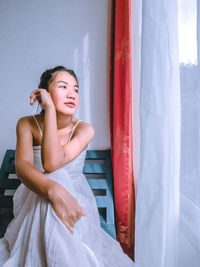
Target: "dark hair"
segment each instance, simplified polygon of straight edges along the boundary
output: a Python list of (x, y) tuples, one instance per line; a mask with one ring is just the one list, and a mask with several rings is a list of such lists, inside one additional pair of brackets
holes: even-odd
[[(51, 69), (48, 69), (42, 73), (41, 77), (40, 78), (40, 82), (38, 86), (38, 88), (42, 88), (47, 90), (48, 92), (48, 87), (50, 82), (56, 77), (52, 75), (55, 73), (61, 71), (65, 71), (72, 75), (75, 79), (78, 85), (78, 80), (76, 75), (73, 70), (65, 68), (64, 66), (57, 66)], [(45, 112), (45, 111), (43, 108), (41, 112), (43, 115)]]
[(48, 92), (48, 88), (49, 84), (54, 78), (53, 74), (56, 72), (63, 71), (65, 71), (72, 75), (75, 79), (78, 85), (78, 80), (76, 75), (73, 70), (65, 68), (64, 66), (57, 66), (51, 69), (48, 69), (44, 72), (42, 74), (40, 78), (40, 82), (38, 86), (38, 88), (42, 88), (47, 90)]

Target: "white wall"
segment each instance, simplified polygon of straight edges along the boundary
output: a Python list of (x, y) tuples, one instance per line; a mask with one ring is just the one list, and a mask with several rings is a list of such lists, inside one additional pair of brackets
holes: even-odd
[(16, 140), (15, 131), (17, 120), (22, 116), (31, 114), (34, 110), (29, 104), (29, 95), (32, 89), (37, 88), (41, 73), (47, 68), (62, 65), (74, 69), (78, 76), (80, 85), (80, 106), (76, 116), (91, 123), (94, 126), (96, 134), (89, 148), (96, 149), (104, 149), (110, 147), (109, 123), (109, 105), (108, 92), (109, 58), (108, 54), (109, 44), (109, 26), (110, 0), (57, 0), (30, 1), (24, 0), (1, 0), (0, 5), (0, 121), (1, 128), (0, 135), (0, 164), (6, 150), (15, 148)]

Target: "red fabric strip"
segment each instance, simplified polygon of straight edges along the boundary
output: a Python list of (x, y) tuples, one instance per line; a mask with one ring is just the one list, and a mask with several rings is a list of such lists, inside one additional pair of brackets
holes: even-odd
[(131, 1), (129, 0), (123, 1), (117, 0), (112, 2), (112, 10), (111, 35), (110, 70), (110, 123), (111, 145), (114, 183), (114, 190), (115, 204), (117, 237), (124, 251), (133, 259), (134, 255), (134, 237), (135, 215), (135, 201), (133, 177), (133, 151), (132, 128), (132, 95), (131, 44)]

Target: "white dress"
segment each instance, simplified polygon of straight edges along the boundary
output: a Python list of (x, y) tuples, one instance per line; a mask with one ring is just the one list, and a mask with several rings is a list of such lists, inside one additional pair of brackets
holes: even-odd
[[(72, 194), (83, 208), (86, 214), (75, 225), (73, 229), (74, 233), (72, 235), (55, 213), (50, 203), (46, 200), (30, 190), (23, 184), (20, 185), (13, 196), (14, 211), (14, 218), (8, 227), (4, 236), (0, 241), (0, 266), (3, 267), (133, 267), (134, 263), (122, 250), (118, 242), (112, 238), (101, 228), (97, 206), (94, 196), (83, 173), (83, 168), (86, 151), (85, 149), (77, 158), (65, 166), (47, 175), (52, 179), (64, 186), (68, 192)], [(34, 165), (40, 170), (44, 172), (41, 161), (41, 146), (34, 146)], [(70, 139), (77, 124), (76, 123), (71, 134)]]

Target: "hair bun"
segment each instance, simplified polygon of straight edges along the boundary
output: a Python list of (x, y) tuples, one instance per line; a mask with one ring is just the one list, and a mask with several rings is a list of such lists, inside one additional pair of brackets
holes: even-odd
[(52, 76), (51, 73), (52, 73), (51, 69), (49, 69), (44, 72), (43, 73), (40, 78), (40, 82), (38, 87), (41, 88), (46, 89), (47, 91), (48, 87), (48, 83)]
[(51, 69), (47, 69), (45, 72), (43, 72), (40, 78), (40, 82), (38, 86), (38, 88), (42, 88), (48, 90), (48, 87), (49, 83), (51, 80), (54, 73), (60, 71), (65, 71), (72, 75), (75, 79), (78, 85), (78, 80), (76, 76), (76, 75), (73, 70), (68, 69), (63, 66), (57, 66)]

